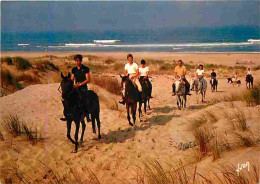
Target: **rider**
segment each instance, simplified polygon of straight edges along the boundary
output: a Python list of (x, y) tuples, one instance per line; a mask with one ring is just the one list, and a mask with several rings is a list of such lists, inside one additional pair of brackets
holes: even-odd
[(217, 75), (215, 71), (214, 72), (214, 68), (212, 68), (211, 78), (214, 79), (216, 79)]
[(250, 68), (248, 68), (247, 75), (251, 76), (252, 78), (252, 73)]
[[(143, 91), (142, 90), (141, 84), (140, 83), (138, 79), (139, 73), (138, 67), (137, 63), (133, 62), (133, 58), (132, 54), (128, 54), (127, 57), (128, 62), (129, 63), (125, 64), (124, 71), (124, 75), (127, 76), (129, 75), (130, 80), (137, 86), (139, 92)], [(121, 101), (118, 102), (121, 104), (125, 104), (124, 96), (125, 92), (123, 86), (122, 89), (122, 97)]]
[[(80, 103), (79, 104), (81, 109), (87, 109), (87, 121), (90, 122), (89, 113), (90, 112), (89, 109), (88, 90), (88, 86), (87, 85), (90, 81), (90, 77), (89, 68), (86, 66), (82, 64), (82, 55), (78, 54), (74, 56), (74, 60), (76, 64), (76, 67), (72, 68), (72, 71), (71, 80), (74, 81), (74, 87), (77, 91), (79, 94)], [(65, 118), (61, 118), (62, 120), (66, 120)]]
[(199, 64), (199, 68), (196, 70), (196, 74), (197, 78), (201, 80), (202, 82), (203, 87), (205, 87), (204, 71), (202, 63), (200, 66)]
[[(186, 91), (187, 95), (191, 95), (189, 91), (190, 91), (190, 85), (188, 81), (187, 81), (185, 77), (186, 73), (186, 68), (187, 67), (183, 66), (183, 61), (181, 60), (178, 61), (178, 66), (175, 67), (174, 73), (175, 79), (178, 78), (182, 78), (182, 79), (185, 83)], [(175, 83), (172, 84), (173, 92), (173, 96), (177, 95), (176, 94), (175, 89), (176, 91)]]
[(152, 90), (152, 85), (150, 81), (149, 80), (148, 73), (149, 75), (149, 69), (146, 65), (146, 63), (144, 59), (142, 59), (141, 62), (141, 67), (139, 68), (140, 78), (140, 82), (144, 77), (148, 85), (150, 93), (149, 92), (150, 98), (154, 98), (151, 96)]
[(234, 84), (235, 83), (237, 83), (238, 79), (238, 73), (236, 71), (233, 77)]
[(215, 73), (214, 68), (212, 68), (211, 79), (214, 79), (212, 80), (216, 79), (217, 81), (216, 77), (217, 77), (216, 71)]

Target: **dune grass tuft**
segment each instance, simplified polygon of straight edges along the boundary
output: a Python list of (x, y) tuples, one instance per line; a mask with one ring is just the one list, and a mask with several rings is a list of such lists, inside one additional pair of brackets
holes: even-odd
[(4, 137), (2, 131), (0, 129), (0, 140), (3, 141), (4, 141)]
[(35, 67), (37, 69), (41, 71), (51, 70), (52, 71), (60, 71), (59, 67), (53, 64), (52, 62), (48, 61), (45, 60), (45, 61), (36, 62)]
[(10, 57), (3, 57), (5, 58), (1, 58), (1, 62), (4, 63), (5, 61), (8, 65), (12, 65), (13, 63), (12, 58)]
[(22, 122), (18, 117), (17, 115), (10, 114), (6, 116), (5, 116), (2, 121), (2, 124), (5, 130), (9, 133), (15, 137), (21, 134), (22, 132)]
[(242, 145), (246, 147), (250, 147), (254, 145), (255, 144), (253, 136), (247, 133), (236, 132), (234, 133), (237, 138), (242, 144)]
[(117, 79), (113, 77), (107, 76), (98, 76), (96, 75), (92, 77), (91, 82), (92, 83), (101, 87), (105, 89), (111, 93), (118, 95), (120, 94), (121, 88), (121, 87)]
[(31, 63), (26, 59), (21, 57), (15, 57), (14, 56), (13, 61), (18, 70), (25, 70), (32, 67)]

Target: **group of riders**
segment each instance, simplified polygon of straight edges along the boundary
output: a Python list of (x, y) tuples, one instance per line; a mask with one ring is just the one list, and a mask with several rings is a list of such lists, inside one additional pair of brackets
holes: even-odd
[[(74, 81), (74, 87), (79, 95), (79, 104), (82, 108), (89, 109), (88, 91), (88, 87), (87, 85), (90, 81), (90, 72), (88, 67), (82, 64), (82, 59), (83, 59), (82, 55), (78, 54), (73, 57), (76, 65), (72, 70), (71, 80)], [(145, 80), (149, 90), (149, 98), (153, 98), (151, 94), (152, 92), (152, 85), (149, 79), (149, 68), (146, 64), (145, 60), (141, 60), (141, 65), (139, 68), (137, 63), (133, 61), (133, 57), (132, 54), (128, 54), (127, 57), (128, 62), (124, 68), (124, 75), (129, 77), (129, 78), (136, 87), (140, 93), (142, 91), (142, 87), (140, 81)], [(186, 78), (187, 71), (184, 65), (182, 60), (178, 60), (178, 66), (176, 66), (174, 70), (174, 74), (175, 80), (180, 80), (184, 83), (186, 90), (186, 94), (190, 96), (190, 84)], [(204, 77), (205, 73), (204, 70), (203, 65), (199, 65), (199, 67), (196, 71), (196, 78), (202, 81), (202, 85), (205, 85), (205, 81)], [(121, 104), (125, 104), (125, 87), (122, 83), (122, 99), (118, 102)], [(213, 68), (211, 74), (211, 79), (217, 79), (217, 75)], [(173, 96), (177, 95), (176, 94), (176, 90), (175, 83), (173, 83), (172, 88)], [(238, 81), (238, 75), (236, 72), (233, 77), (234, 82)], [(249, 67), (246, 75), (250, 75), (252, 77), (251, 69)], [(91, 121), (88, 115), (87, 117), (87, 121)], [(62, 118), (60, 119), (66, 121), (66, 118)]]

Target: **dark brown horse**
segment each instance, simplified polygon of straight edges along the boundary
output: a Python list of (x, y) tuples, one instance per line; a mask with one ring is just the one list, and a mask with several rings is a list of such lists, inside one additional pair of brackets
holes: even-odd
[[(63, 101), (62, 101), (64, 108), (64, 115), (67, 121), (67, 136), (70, 141), (74, 144), (75, 144), (75, 152), (79, 151), (78, 150), (78, 136), (80, 124), (81, 121), (82, 127), (82, 132), (80, 140), (81, 145), (83, 142), (84, 133), (86, 125), (84, 119), (87, 116), (86, 109), (82, 108), (80, 102), (80, 96), (78, 91), (73, 86), (73, 82), (71, 79), (70, 73), (69, 72), (68, 76), (64, 76), (62, 72), (61, 74), (62, 80), (60, 85), (61, 89), (62, 97)], [(98, 139), (102, 138), (101, 137), (100, 132), (100, 121), (99, 117), (100, 111), (99, 101), (98, 97), (96, 93), (90, 90), (88, 90), (88, 95), (90, 110), (89, 114), (91, 114), (93, 132), (96, 133), (96, 129), (95, 120), (97, 121), (98, 131)], [(72, 139), (70, 135), (72, 121), (74, 121), (76, 126), (75, 133), (75, 140)]]
[[(138, 98), (138, 89), (134, 86), (133, 82), (129, 79), (129, 76), (121, 76), (120, 74), (120, 76), (122, 79), (121, 83), (125, 91), (124, 98), (124, 100), (126, 104), (127, 116), (128, 122), (129, 120), (129, 125), (134, 126), (135, 124), (136, 118), (136, 114)], [(130, 108), (131, 110), (132, 118), (133, 120), (133, 124), (131, 121), (130, 114)]]
[(139, 96), (139, 118), (140, 118), (142, 114), (142, 109), (141, 111), (142, 105), (143, 103), (144, 105), (144, 109), (145, 115), (147, 110), (147, 106), (148, 104), (148, 109), (150, 109), (150, 102), (149, 104), (150, 98), (150, 91), (148, 82), (146, 78), (144, 77), (140, 77), (140, 80), (139, 80), (142, 87), (142, 91)]
[(248, 89), (253, 88), (253, 79), (252, 75), (247, 75), (246, 78), (246, 86)]
[(218, 82), (216, 78), (211, 78), (210, 80), (211, 88), (212, 92), (216, 91), (217, 93), (217, 90)]

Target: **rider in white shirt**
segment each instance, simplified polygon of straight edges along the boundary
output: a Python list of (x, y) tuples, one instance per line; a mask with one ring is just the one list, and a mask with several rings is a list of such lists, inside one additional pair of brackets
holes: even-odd
[(250, 68), (248, 68), (247, 75), (251, 75), (252, 77), (252, 73)]
[(147, 82), (149, 88), (149, 92), (150, 98), (154, 98), (151, 96), (152, 90), (152, 85), (150, 81), (149, 80), (148, 73), (149, 75), (149, 69), (146, 65), (146, 63), (144, 59), (142, 59), (141, 62), (141, 67), (139, 68), (140, 80), (141, 81), (144, 77)]
[[(138, 65), (134, 62), (133, 63), (133, 58), (132, 54), (128, 54), (127, 57), (128, 62), (129, 63), (125, 64), (124, 71), (124, 75), (127, 76), (129, 75), (130, 80), (135, 84), (136, 84), (137, 87), (139, 92), (143, 91), (142, 90), (142, 87), (138, 79), (139, 73)], [(124, 98), (125, 90), (122, 86), (123, 90), (122, 88), (122, 100), (118, 103), (125, 104)]]
[(205, 85), (204, 72), (203, 65), (199, 65), (199, 67), (196, 71), (196, 75), (198, 79), (202, 80), (203, 88)]

